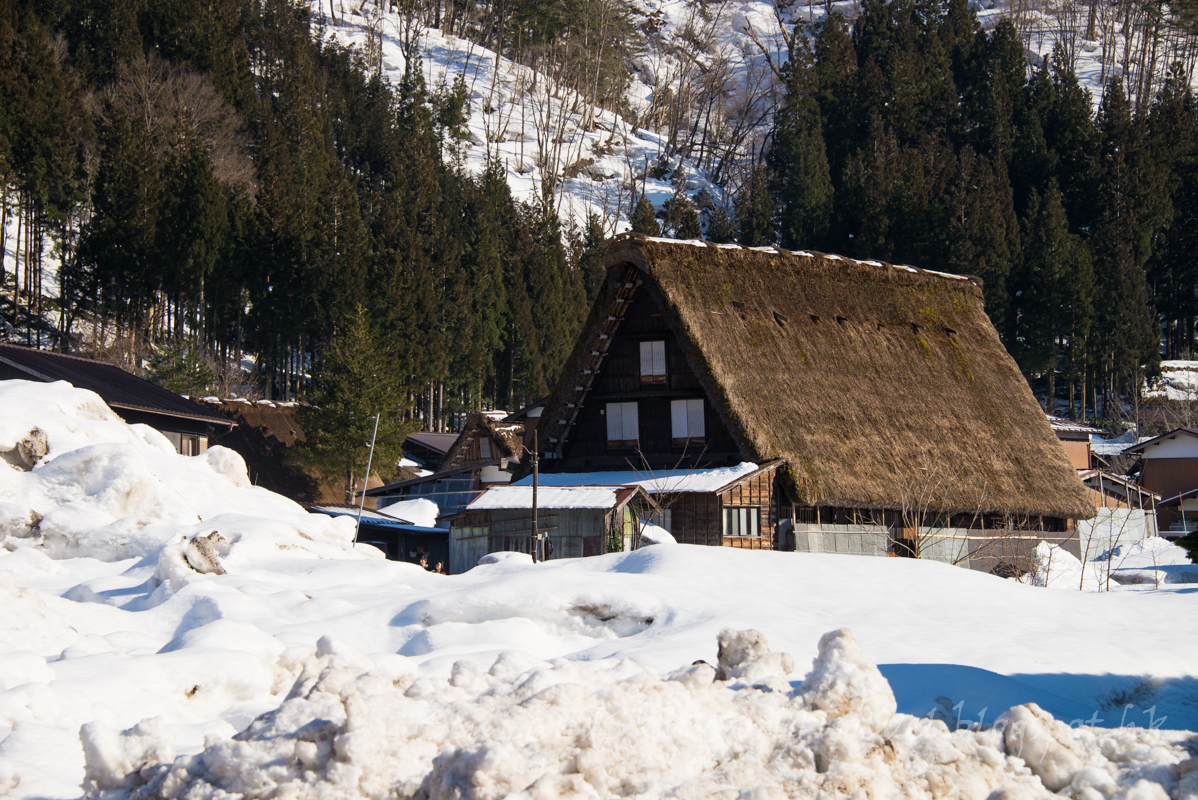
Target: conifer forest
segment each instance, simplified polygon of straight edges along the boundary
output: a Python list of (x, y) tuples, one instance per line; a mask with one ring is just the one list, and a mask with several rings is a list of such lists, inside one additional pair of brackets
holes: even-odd
[[(623, 217), (560, 218), (553, 194), (563, 175), (547, 174), (540, 201), (517, 201), (498, 158), (479, 174), (462, 166), (470, 99), (462, 82), (427, 86), (412, 46), (401, 81), (385, 80), (373, 53), (340, 45), (324, 30), (342, 11), (292, 0), (0, 0), (0, 176), (6, 257), (0, 263), (0, 327), (12, 341), (105, 358), (164, 377), (186, 373), (177, 390), (194, 395), (252, 390), (274, 399), (329, 397), (321, 375), (346, 374), (345, 364), (324, 366), (338, 336), (360, 342), (361, 370), (379, 375), (393, 415), (437, 431), (458, 411), (521, 407), (549, 392), (602, 285), (602, 242), (618, 230), (820, 251), (978, 276), (992, 322), (1035, 390), (1077, 418), (1116, 418), (1167, 358), (1192, 358), (1198, 307), (1198, 110), (1191, 90), (1195, 52), (1188, 7), (1095, 1), (1078, 9), (1078, 25), (1138, 30), (1142, 63), (1103, 54), (1102, 97), (1092, 97), (1075, 75), (1079, 34), (1060, 36), (1051, 58), (1029, 58), (1019, 3), (995, 25), (983, 26), (967, 0), (864, 0), (803, 23), (778, 6), (784, 49), (762, 47), (754, 85), (713, 81), (714, 68), (698, 57), (631, 124), (656, 130), (665, 142), (659, 161), (641, 167), (657, 177), (698, 170), (715, 188), (677, 194), (654, 206), (632, 180)], [(454, 32), (570, 87), (589, 106), (635, 117), (625, 95), (640, 52), (660, 45), (650, 18), (622, 0), (389, 0), (405, 20)], [(701, 24), (671, 47), (702, 49)], [(715, 14), (716, 0), (695, 0), (695, 20)]]

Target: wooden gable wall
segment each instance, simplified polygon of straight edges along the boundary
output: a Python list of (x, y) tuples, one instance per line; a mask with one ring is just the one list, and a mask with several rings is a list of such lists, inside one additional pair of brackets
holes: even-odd
[[(707, 398), (701, 384), (689, 365), (677, 339), (667, 326), (660, 307), (648, 291), (638, 291), (612, 341), (580, 410), (574, 431), (564, 448), (562, 458), (543, 462), (542, 469), (556, 472), (680, 467), (685, 468), (722, 466), (740, 463), (742, 459), (735, 441)], [(633, 447), (615, 447), (608, 444), (605, 409), (608, 402), (637, 402), (642, 458)], [(672, 439), (671, 400), (704, 398), (706, 438), (703, 443), (677, 443)], [(640, 371), (640, 345), (641, 341), (665, 341), (667, 381), (661, 383), (642, 383)]]

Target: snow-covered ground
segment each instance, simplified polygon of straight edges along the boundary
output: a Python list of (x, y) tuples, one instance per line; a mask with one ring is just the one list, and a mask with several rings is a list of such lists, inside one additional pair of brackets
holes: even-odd
[[(125, 425), (94, 395), (65, 385), (0, 381), (0, 794), (12, 798), (78, 798), (86, 780), (94, 790), (168, 797), (502, 797), (606, 796), (767, 797), (817, 793), (977, 797), (1011, 786), (1005, 797), (1036, 796), (1045, 784), (1083, 798), (1191, 796), (1198, 774), (1173, 729), (1198, 729), (1198, 643), (1185, 627), (1194, 610), (1193, 586), (1152, 581), (1100, 593), (1030, 586), (932, 562), (748, 551), (663, 544), (628, 553), (534, 565), (523, 556), (493, 558), (462, 576), (437, 576), (352, 543), (352, 520), (317, 515), (249, 483), (240, 457), (219, 446), (198, 457), (178, 456), (152, 429)], [(945, 722), (982, 727), (951, 733)]]
[(1146, 397), (1162, 397), (1172, 401), (1191, 403), (1198, 401), (1198, 361), (1182, 360), (1166, 360), (1161, 363), (1161, 374), (1154, 384), (1146, 386), (1144, 393)]

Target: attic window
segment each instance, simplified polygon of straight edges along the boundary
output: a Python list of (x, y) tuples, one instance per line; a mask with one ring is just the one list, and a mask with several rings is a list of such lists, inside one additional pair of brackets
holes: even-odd
[(837, 323), (843, 325), (847, 322), (847, 318), (843, 316), (837, 315), (836, 318)]
[(642, 383), (666, 383), (666, 358), (664, 341), (641, 341), (640, 346), (640, 377)]
[(480, 458), (485, 459), (491, 459), (490, 441), (486, 436), (481, 437), (479, 442)]
[(817, 324), (820, 320), (819, 316), (814, 314), (810, 314), (812, 315), (809, 315), (812, 322)]
[(776, 322), (780, 327), (785, 327), (785, 324), (789, 321), (786, 316), (774, 310), (773, 315)]
[(733, 300), (732, 303), (733, 307), (739, 311), (743, 311), (745, 308), (745, 304), (740, 301)]
[(677, 442), (690, 440), (702, 440), (705, 436), (704, 401), (701, 397), (697, 399), (677, 400), (671, 400), (672, 439)]
[(636, 402), (627, 403), (607, 403), (605, 409), (609, 447), (636, 447), (639, 437), (639, 423), (638, 406)]
[(950, 327), (946, 326), (944, 326), (944, 330), (945, 330), (947, 334), (951, 336), (956, 334), (957, 332), (956, 330)]

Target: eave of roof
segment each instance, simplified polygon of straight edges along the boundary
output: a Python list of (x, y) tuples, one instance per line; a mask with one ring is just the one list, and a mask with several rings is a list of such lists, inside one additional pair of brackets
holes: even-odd
[[(210, 425), (232, 428), (236, 426), (235, 422), (190, 400), (127, 372), (114, 365), (73, 355), (24, 347), (7, 343), (0, 343), (0, 363), (38, 380), (47, 382), (66, 381), (79, 388), (95, 392), (113, 409), (121, 409), (206, 423)], [(136, 402), (137, 397), (158, 398), (159, 404)]]
[(1198, 429), (1194, 428), (1187, 428), (1183, 427), (1174, 430), (1148, 440), (1136, 444), (1123, 449), (1123, 454), (1132, 453), (1143, 453), (1150, 447), (1159, 445), (1166, 441), (1175, 439), (1182, 435), (1198, 438)]

